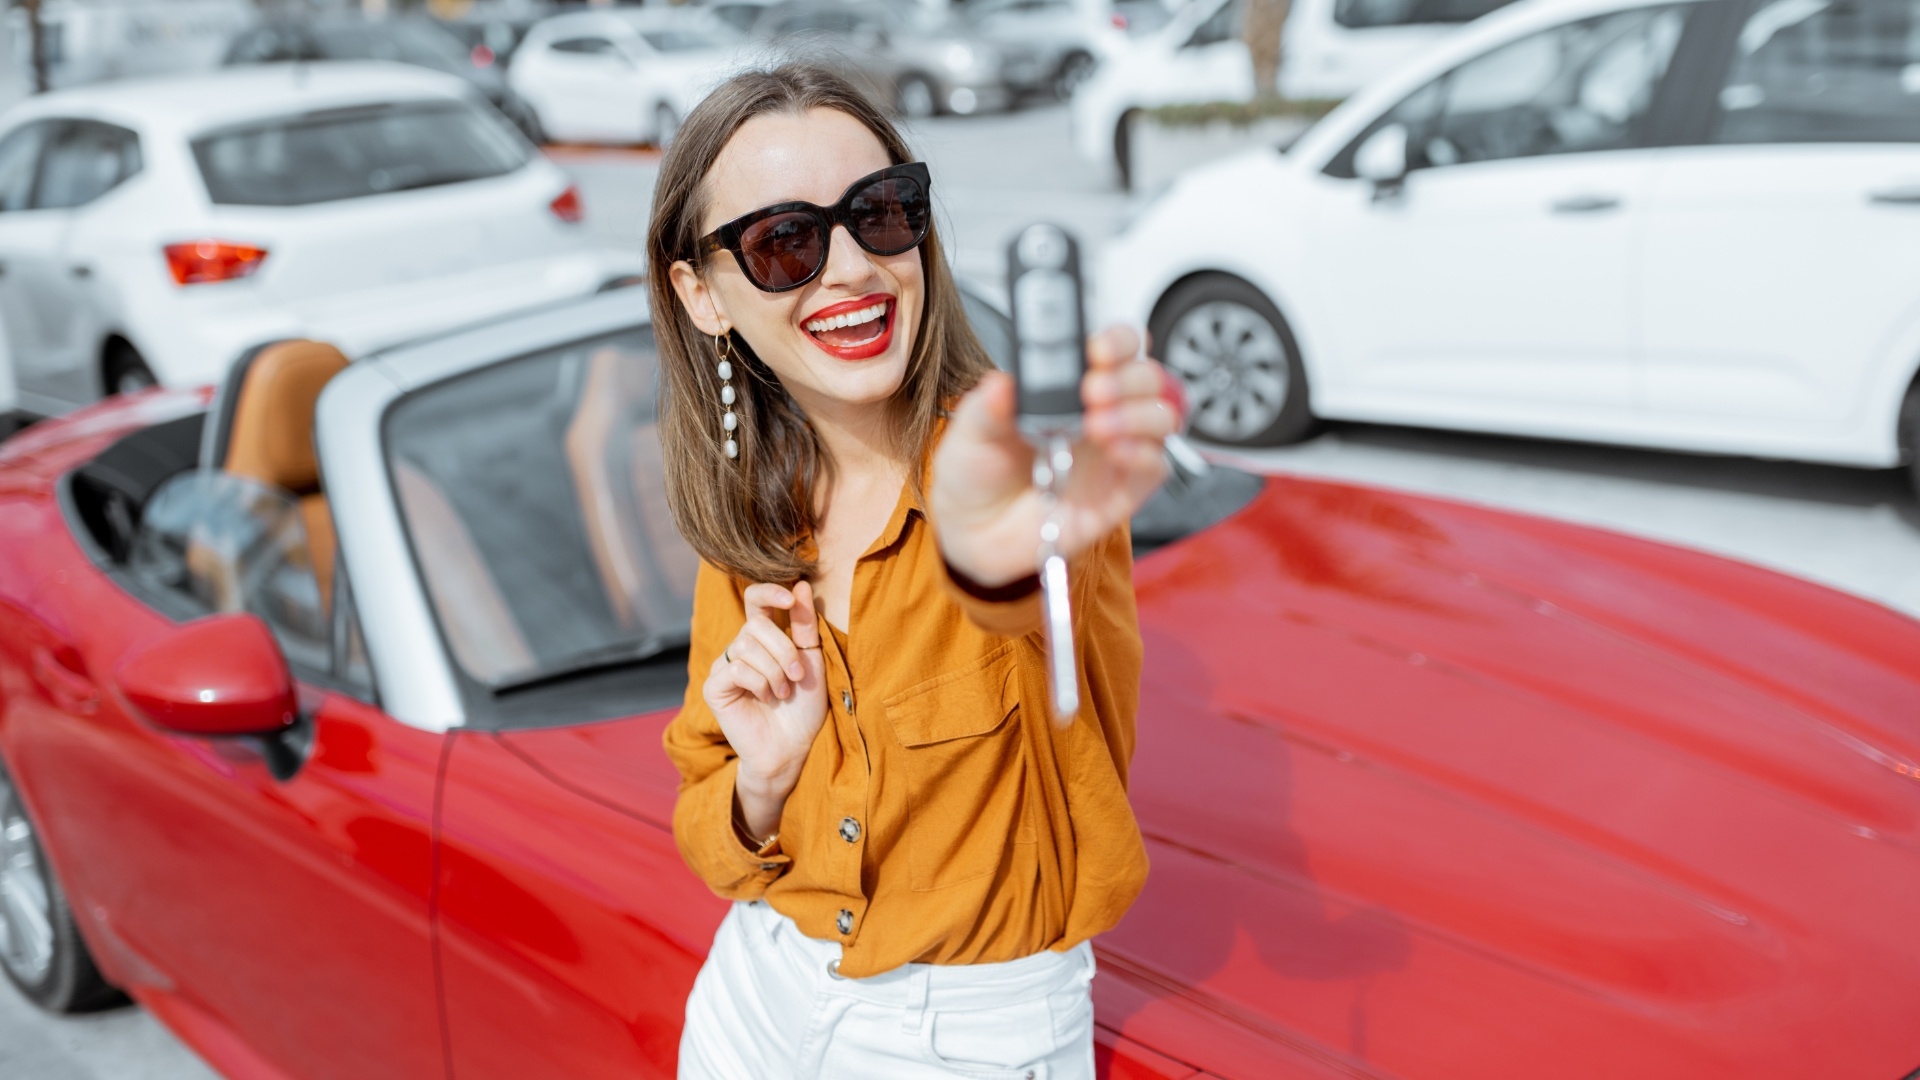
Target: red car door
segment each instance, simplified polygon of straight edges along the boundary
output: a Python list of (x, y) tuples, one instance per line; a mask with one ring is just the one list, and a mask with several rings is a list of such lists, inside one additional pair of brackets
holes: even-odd
[(247, 741), (167, 735), (136, 716), (115, 689), (112, 673), (128, 651), (171, 631), (175, 624), (74, 553), (73, 567), (42, 586), (27, 618), (34, 686), (9, 712), (8, 753), (48, 836), (51, 857), (82, 908), (112, 972), (200, 1052), (229, 1074), (318, 1078), (433, 1077), (445, 1072), (432, 971), (429, 910), (433, 789), (444, 736), (405, 727), (314, 673), (293, 665), (313, 736), (310, 753), (292, 777), (276, 778), (260, 748)]
[(670, 831), (676, 777), (659, 744), (669, 712), (644, 717), (536, 730), (461, 733), (448, 757), (442, 811), (440, 878), (440, 944), (453, 1072), (464, 1080), (564, 1076), (578, 1080), (674, 1076), (686, 997), (726, 906), (683, 866)]

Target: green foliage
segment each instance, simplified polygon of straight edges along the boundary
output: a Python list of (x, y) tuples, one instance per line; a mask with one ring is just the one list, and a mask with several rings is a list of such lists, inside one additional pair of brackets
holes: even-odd
[(1249, 101), (1222, 101), (1161, 106), (1145, 111), (1146, 118), (1164, 127), (1193, 127), (1221, 123), (1245, 128), (1261, 120), (1284, 117), (1297, 118), (1313, 121), (1325, 115), (1341, 102), (1337, 99), (1303, 99), (1262, 98)]

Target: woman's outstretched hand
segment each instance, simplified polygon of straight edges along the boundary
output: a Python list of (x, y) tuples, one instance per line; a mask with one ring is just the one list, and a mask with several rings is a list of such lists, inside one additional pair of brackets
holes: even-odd
[[(941, 552), (955, 570), (985, 587), (1005, 584), (1032, 574), (1046, 507), (1032, 480), (1035, 451), (1018, 430), (1014, 382), (1009, 375), (995, 371), (961, 399), (935, 455), (928, 500)], [(1178, 416), (1163, 394), (1165, 376), (1159, 364), (1138, 358), (1140, 339), (1130, 329), (1115, 327), (1089, 338), (1087, 348), (1089, 368), (1081, 389), (1085, 412), (1082, 437), (1074, 446), (1074, 465), (1062, 506), (1060, 550), (1070, 557), (1086, 549), (1131, 517), (1166, 477), (1163, 440), (1177, 428)]]
[[(750, 585), (744, 592), (746, 624), (712, 665), (702, 694), (739, 759), (735, 790), (745, 824), (755, 838), (775, 833), (784, 803), (791, 792), (827, 711), (819, 627), (810, 584), (803, 580), (790, 589), (767, 583)], [(771, 618), (775, 610), (789, 611), (788, 630), (782, 630)]]

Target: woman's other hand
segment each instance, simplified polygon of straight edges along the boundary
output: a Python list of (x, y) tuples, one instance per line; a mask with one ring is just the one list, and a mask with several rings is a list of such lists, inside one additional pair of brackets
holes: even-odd
[[(1034, 449), (1017, 428), (1015, 385), (1010, 375), (995, 371), (961, 399), (935, 455), (929, 493), (930, 513), (942, 554), (956, 571), (987, 587), (1009, 583), (1034, 572), (1041, 525), (1048, 511), (1033, 483)], [(1070, 557), (1086, 549), (1130, 518), (1165, 479), (1164, 438), (1178, 427), (1176, 407), (1164, 393), (1167, 376), (1156, 362), (1139, 358), (1139, 337), (1129, 329), (1115, 326), (1088, 339), (1089, 369), (1081, 385), (1085, 416), (1062, 509), (1060, 549)]]
[[(735, 790), (745, 824), (755, 837), (776, 832), (781, 811), (827, 713), (819, 626), (810, 584), (803, 580), (790, 589), (767, 583), (750, 585), (743, 594), (747, 617), (744, 626), (713, 664), (702, 694), (739, 759)], [(788, 611), (788, 630), (782, 630), (771, 617), (776, 610)]]

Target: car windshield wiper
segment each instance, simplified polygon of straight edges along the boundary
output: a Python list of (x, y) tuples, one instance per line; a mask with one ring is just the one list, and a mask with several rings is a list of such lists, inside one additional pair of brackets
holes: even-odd
[(645, 664), (689, 644), (686, 632), (633, 641), (624, 641), (565, 657), (549, 665), (489, 685), (488, 689), (496, 697), (586, 674)]

